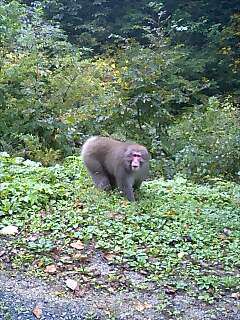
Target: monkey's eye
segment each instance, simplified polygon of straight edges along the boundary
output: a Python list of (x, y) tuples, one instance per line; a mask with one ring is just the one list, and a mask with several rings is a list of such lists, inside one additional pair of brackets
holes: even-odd
[(137, 153), (133, 153), (132, 156), (134, 157), (141, 158), (141, 154)]
[(132, 159), (135, 159), (141, 163), (144, 162), (142, 155), (139, 153), (135, 153), (132, 155)]

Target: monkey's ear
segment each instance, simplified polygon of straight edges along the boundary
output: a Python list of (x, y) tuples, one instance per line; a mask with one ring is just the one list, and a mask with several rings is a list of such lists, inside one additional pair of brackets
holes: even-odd
[(143, 159), (148, 160), (152, 159), (151, 158), (151, 155), (149, 154), (147, 150), (144, 150), (141, 152)]

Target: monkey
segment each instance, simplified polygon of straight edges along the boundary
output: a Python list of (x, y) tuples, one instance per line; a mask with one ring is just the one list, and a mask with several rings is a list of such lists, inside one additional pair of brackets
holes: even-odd
[(149, 171), (149, 161), (150, 157), (148, 151), (144, 146), (134, 143), (121, 142), (108, 137), (95, 136), (90, 138), (83, 144), (81, 154), (85, 165), (96, 187), (103, 190), (110, 190), (113, 188), (117, 187), (122, 194), (130, 201), (135, 201), (134, 190), (140, 188), (142, 181), (147, 178)]

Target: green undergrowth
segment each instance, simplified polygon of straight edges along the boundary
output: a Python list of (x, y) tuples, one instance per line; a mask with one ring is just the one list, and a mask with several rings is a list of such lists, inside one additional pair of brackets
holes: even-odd
[[(99, 252), (104, 256), (110, 265), (116, 265), (125, 269), (138, 271), (147, 277), (160, 283), (166, 282), (177, 290), (188, 290), (192, 287), (196, 287), (203, 293), (198, 296), (204, 300), (210, 301), (212, 296), (221, 294), (227, 290), (234, 292), (239, 285), (240, 245), (240, 186), (234, 183), (215, 180), (205, 185), (194, 184), (180, 176), (168, 181), (162, 179), (145, 182), (137, 195), (139, 201), (130, 203), (120, 196), (118, 192), (105, 193), (95, 189), (85, 170), (79, 157), (66, 158), (64, 164), (46, 168), (34, 162), (2, 155), (0, 159), (0, 229), (10, 224), (19, 227), (19, 233), (14, 236), (0, 236), (0, 242), (4, 247), (5, 252), (0, 258), (0, 265), (2, 269), (10, 267), (43, 270), (49, 264), (61, 265), (66, 256), (80, 273), (87, 266), (90, 253)], [(81, 259), (75, 264), (74, 257), (76, 249), (71, 247), (71, 243), (78, 240), (84, 244)], [(63, 265), (59, 270), (64, 270)]]

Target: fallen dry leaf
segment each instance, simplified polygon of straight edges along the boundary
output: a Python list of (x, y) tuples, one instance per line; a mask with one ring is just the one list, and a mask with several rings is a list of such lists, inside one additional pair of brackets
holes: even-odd
[(123, 215), (117, 212), (109, 212), (107, 215), (109, 218), (117, 220), (121, 220), (125, 217)]
[(39, 305), (36, 305), (33, 310), (32, 312), (34, 316), (38, 319), (40, 319), (42, 315), (42, 311)]
[(121, 200), (121, 206), (125, 206), (125, 207), (129, 206), (130, 202), (129, 204), (129, 201), (125, 200)]
[(145, 310), (146, 309), (148, 309), (152, 307), (152, 305), (146, 302), (143, 302), (138, 301), (134, 302), (134, 307), (137, 311), (141, 312)]
[(115, 255), (110, 253), (106, 253), (105, 255), (104, 253), (104, 258), (108, 261), (113, 261), (115, 257)]
[(70, 244), (71, 247), (76, 249), (79, 250), (85, 249), (84, 248), (84, 244), (79, 240)]
[(78, 287), (78, 282), (72, 279), (67, 279), (65, 282), (67, 287), (73, 291), (77, 289)]
[(78, 261), (85, 262), (88, 260), (88, 255), (80, 253), (75, 253), (77, 254), (73, 255), (73, 259)]
[(238, 300), (239, 299), (240, 301), (240, 292), (234, 292), (236, 293), (233, 293), (232, 292), (231, 297), (237, 299)]
[(57, 267), (56, 266), (52, 264), (53, 265), (48, 265), (45, 269), (44, 271), (47, 273), (54, 274), (52, 273), (56, 273), (57, 269)]
[(84, 204), (78, 200), (75, 202), (75, 208), (82, 209), (84, 208)]
[(40, 236), (39, 234), (34, 234), (30, 235), (27, 239), (27, 241), (29, 241), (33, 242), (37, 240)]
[(170, 286), (166, 286), (164, 290), (166, 294), (175, 294), (177, 290), (174, 288)]
[(38, 260), (34, 262), (36, 263), (35, 264), (39, 267), (43, 267), (44, 263), (42, 260)]

